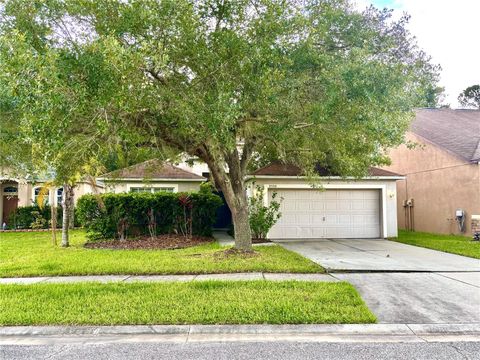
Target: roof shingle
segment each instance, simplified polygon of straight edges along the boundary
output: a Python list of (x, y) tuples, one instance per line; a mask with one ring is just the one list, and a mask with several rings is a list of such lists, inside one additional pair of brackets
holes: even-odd
[(198, 175), (175, 166), (169, 163), (161, 161), (157, 159), (146, 161), (129, 167), (111, 172), (104, 175), (100, 178), (123, 179), (169, 179), (200, 180), (204, 180), (204, 178)]
[[(302, 176), (302, 172), (300, 168), (295, 165), (289, 164), (285, 164), (277, 161), (259, 169), (252, 173), (252, 175), (277, 176)], [(395, 177), (402, 176), (393, 172), (378, 168), (374, 167), (370, 167), (368, 171), (368, 175), (374, 177), (382, 176), (383, 177)], [(316, 170), (318, 175), (327, 177), (330, 176), (338, 176), (338, 174), (332, 173), (326, 169), (318, 166)]]
[(480, 110), (456, 109), (416, 109), (416, 116), (411, 125), (410, 129), (414, 134), (418, 135), (437, 146), (469, 162), (475, 162), (480, 160)]

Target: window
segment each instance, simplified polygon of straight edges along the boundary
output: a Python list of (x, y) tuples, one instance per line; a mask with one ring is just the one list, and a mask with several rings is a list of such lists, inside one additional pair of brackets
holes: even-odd
[(174, 188), (172, 187), (159, 187), (161, 188), (156, 187), (158, 188), (153, 188), (153, 192), (174, 192)]
[(175, 188), (171, 187), (131, 187), (130, 190), (130, 192), (142, 193), (147, 193), (166, 192), (174, 192), (175, 190)]
[(63, 193), (63, 188), (58, 188), (56, 194), (56, 198), (57, 206), (61, 206), (62, 205)]
[(18, 188), (13, 186), (7, 186), (9, 187), (5, 187), (3, 191), (6, 194), (12, 195), (18, 193)]
[(38, 187), (34, 189), (34, 203), (39, 204), (39, 201), (43, 201), (43, 204), (46, 205), (49, 203), (49, 190), (46, 188), (42, 187)]
[(144, 188), (136, 187), (132, 187), (131, 189), (130, 187), (130, 192), (141, 193), (146, 192), (151, 193), (152, 191), (152, 189), (151, 188), (147, 188), (143, 187)]

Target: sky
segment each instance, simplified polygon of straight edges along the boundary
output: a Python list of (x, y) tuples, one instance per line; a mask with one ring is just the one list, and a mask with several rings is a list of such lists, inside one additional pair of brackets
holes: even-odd
[(405, 12), (411, 15), (409, 29), (417, 38), (419, 46), (432, 57), (432, 61), (442, 67), (440, 82), (440, 86), (445, 87), (446, 98), (444, 102), (455, 108), (461, 107), (457, 100), (458, 95), (467, 87), (476, 84), (480, 84), (480, 0), (356, 0), (357, 6), (362, 7), (371, 4), (381, 8), (385, 7), (394, 9), (398, 16)]

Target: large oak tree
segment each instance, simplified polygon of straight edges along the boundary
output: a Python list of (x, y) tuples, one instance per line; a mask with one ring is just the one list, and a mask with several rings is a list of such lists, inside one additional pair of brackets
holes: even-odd
[[(130, 0), (124, 1), (60, 0), (29, 1), (9, 0), (4, 3), (0, 43), (0, 61), (7, 70), (6, 80), (24, 112), (20, 119), (27, 130), (43, 134), (44, 141), (53, 147), (74, 142), (76, 148), (88, 146), (100, 149), (107, 143), (128, 144), (129, 151), (153, 151), (157, 155), (188, 154), (207, 163), (217, 186), (221, 189), (232, 212), (237, 249), (251, 249), (245, 179), (251, 165), (270, 159), (293, 162), (310, 175), (317, 164), (326, 165), (338, 174), (362, 176), (369, 166), (387, 163), (386, 149), (401, 143), (414, 106), (423, 105), (436, 82), (438, 70), (418, 48), (406, 28), (408, 17), (393, 20), (390, 11), (371, 8), (358, 12), (348, 0)], [(54, 132), (50, 140), (44, 130)]]

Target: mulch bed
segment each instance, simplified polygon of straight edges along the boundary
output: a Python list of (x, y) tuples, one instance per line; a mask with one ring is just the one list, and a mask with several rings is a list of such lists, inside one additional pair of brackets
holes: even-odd
[(159, 235), (154, 239), (152, 239), (148, 236), (138, 237), (124, 241), (115, 240), (88, 242), (84, 245), (85, 248), (98, 249), (154, 249), (177, 249), (186, 248), (213, 242), (215, 239), (208, 237), (196, 236), (192, 236), (192, 238), (187, 239), (182, 236), (173, 234), (167, 234), (163, 235)]
[(253, 245), (254, 244), (271, 243), (271, 241), (267, 239), (253, 238), (252, 241)]

